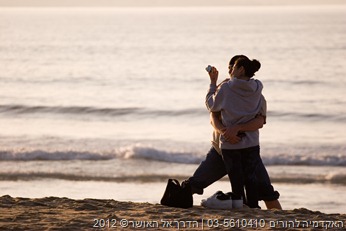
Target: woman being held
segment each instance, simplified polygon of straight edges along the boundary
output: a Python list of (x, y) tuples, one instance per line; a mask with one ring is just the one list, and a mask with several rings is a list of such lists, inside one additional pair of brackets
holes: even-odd
[[(245, 56), (237, 59), (232, 69), (230, 81), (225, 82), (217, 89), (216, 84), (218, 76), (218, 72), (214, 66), (209, 74), (211, 81), (210, 87), (206, 99), (206, 105), (210, 112), (220, 112), (221, 116), (222, 124), (227, 127), (246, 123), (256, 117), (260, 112), (264, 100), (262, 93), (263, 86), (261, 82), (252, 78), (256, 72), (260, 69), (261, 64), (256, 60), (250, 60)], [(240, 141), (236, 143), (230, 143), (222, 135), (220, 138), (220, 144), (222, 156), (226, 170), (231, 182), (233, 194), (234, 193), (245, 198), (244, 191), (244, 185), (247, 181), (246, 196), (247, 194), (246, 203), (250, 208), (257, 208), (259, 199), (258, 192), (258, 180), (256, 174), (256, 170), (262, 163), (259, 153), (259, 130), (246, 132)]]

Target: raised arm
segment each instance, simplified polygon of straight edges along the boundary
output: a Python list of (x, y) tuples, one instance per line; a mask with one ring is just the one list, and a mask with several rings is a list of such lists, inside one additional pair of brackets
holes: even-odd
[(222, 93), (222, 89), (220, 88), (216, 85), (218, 77), (218, 72), (216, 68), (214, 67), (212, 67), (212, 69), (209, 73), (210, 80), (210, 84), (208, 92), (206, 96), (206, 101), (205, 101), (207, 108), (210, 112), (219, 112), (221, 109), (221, 105), (223, 98)]

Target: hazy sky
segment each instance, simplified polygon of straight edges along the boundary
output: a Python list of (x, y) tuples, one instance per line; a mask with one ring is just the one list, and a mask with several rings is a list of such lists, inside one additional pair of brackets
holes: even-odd
[(327, 4), (346, 4), (346, 0), (0, 0), (0, 6), (216, 6), (239, 5), (283, 5), (304, 5)]

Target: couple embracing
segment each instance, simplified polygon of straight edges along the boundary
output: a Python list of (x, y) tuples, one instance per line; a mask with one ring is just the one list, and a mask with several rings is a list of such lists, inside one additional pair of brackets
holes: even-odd
[(260, 81), (253, 78), (254, 74), (260, 69), (261, 65), (259, 61), (250, 59), (243, 55), (237, 55), (232, 58), (229, 63), (229, 70), (230, 78), (226, 79), (217, 86), (218, 72), (216, 68), (209, 66), (208, 71), (211, 83), (206, 98), (206, 105), (210, 113), (211, 123), (214, 128), (212, 146), (205, 158), (190, 178), (182, 183), (185, 185), (189, 185), (191, 189), (191, 193), (203, 194), (203, 189), (227, 175), (229, 177), (232, 188), (232, 195), (243, 199), (245, 205), (251, 208), (260, 208), (258, 202), (263, 199), (268, 209), (282, 209), (278, 199), (280, 194), (273, 188), (268, 174), (260, 156), (259, 135), (259, 130), (266, 122), (266, 101), (262, 94), (263, 85)]

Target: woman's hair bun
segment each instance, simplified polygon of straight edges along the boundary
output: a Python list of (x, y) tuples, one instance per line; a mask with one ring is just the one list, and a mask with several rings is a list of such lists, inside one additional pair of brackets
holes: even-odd
[(254, 59), (251, 61), (251, 64), (252, 68), (254, 74), (256, 72), (260, 69), (261, 65), (261, 64), (258, 60)]

